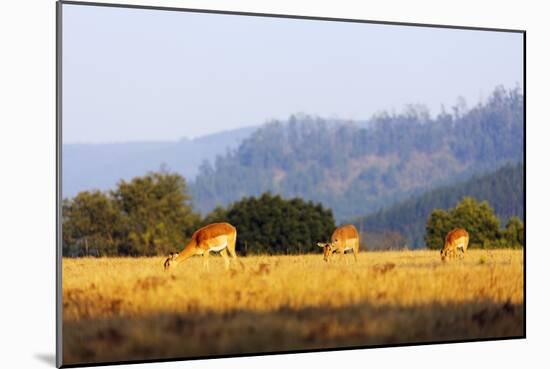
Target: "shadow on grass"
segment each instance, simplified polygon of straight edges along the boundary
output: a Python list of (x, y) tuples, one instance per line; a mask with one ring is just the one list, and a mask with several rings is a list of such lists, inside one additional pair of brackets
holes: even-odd
[(163, 313), (138, 317), (118, 317), (107, 319), (90, 319), (64, 323), (64, 364), (143, 360), (250, 354), (255, 353), (326, 349), (344, 347), (371, 346), (511, 337), (518, 337), (524, 334), (523, 305), (488, 301), (473, 301), (466, 303), (435, 304), (412, 306), (374, 305), (368, 302), (342, 307), (314, 307), (301, 309), (285, 308), (268, 312), (245, 310), (236, 310), (220, 313), (211, 312), (197, 313)]

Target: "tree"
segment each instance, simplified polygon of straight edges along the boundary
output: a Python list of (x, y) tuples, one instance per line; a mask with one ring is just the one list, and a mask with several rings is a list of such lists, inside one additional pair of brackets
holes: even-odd
[(316, 242), (327, 241), (335, 228), (335, 223), (331, 210), (325, 209), (320, 205), (297, 198), (286, 200), (279, 196), (265, 193), (258, 197), (246, 197), (225, 209), (218, 207), (212, 212), (206, 216), (204, 223), (227, 221), (237, 228), (237, 249), (240, 254), (255, 254), (262, 253), (275, 254), (304, 253), (316, 250)]
[(68, 256), (85, 256), (92, 255), (96, 256), (111, 255), (116, 255), (122, 229), (122, 220), (120, 212), (112, 198), (108, 195), (99, 191), (86, 191), (80, 193), (72, 199), (64, 199), (62, 206), (63, 232), (62, 231), (63, 246), (63, 255)]
[(125, 255), (150, 255), (165, 254), (178, 248), (188, 239), (199, 224), (199, 216), (192, 209), (185, 179), (178, 174), (162, 171), (150, 173), (142, 177), (137, 177), (128, 182), (122, 180), (113, 194), (116, 204), (120, 209), (123, 217), (126, 237), (118, 253)]
[(499, 221), (487, 201), (479, 202), (470, 197), (465, 197), (456, 207), (447, 211), (439, 209), (434, 210), (429, 217), (427, 222), (425, 240), (427, 248), (438, 249), (442, 247), (447, 233), (455, 228), (463, 228), (467, 230), (470, 236), (468, 248), (491, 247), (496, 246), (500, 236)]
[(469, 246), (473, 248), (486, 246), (498, 239), (499, 233), (500, 222), (489, 205), (487, 201), (478, 202), (474, 198), (466, 197), (451, 211), (451, 217), (453, 220), (453, 226), (466, 229), (470, 233)]
[(441, 209), (435, 209), (430, 215), (426, 226), (425, 239), (425, 243), (428, 248), (433, 249), (440, 249), (443, 245), (446, 234), (448, 232), (453, 228), (452, 224), (453, 222), (452, 217), (449, 212)]
[(509, 219), (504, 230), (502, 232), (502, 237), (506, 242), (507, 245), (514, 247), (520, 247), (524, 246), (524, 225), (520, 218), (514, 216)]
[(202, 227), (203, 226), (213, 223), (224, 222), (228, 222), (228, 218), (227, 215), (228, 211), (220, 205), (217, 205), (211, 212), (205, 216), (201, 223)]
[(133, 256), (165, 254), (180, 248), (199, 225), (200, 217), (192, 210), (185, 180), (180, 175), (163, 171), (150, 173), (142, 177), (136, 177), (128, 182), (122, 180), (114, 191), (104, 193), (99, 191), (82, 192), (73, 198), (64, 200), (62, 213), (63, 227), (63, 256), (72, 256), (90, 255), (97, 256), (112, 255)]

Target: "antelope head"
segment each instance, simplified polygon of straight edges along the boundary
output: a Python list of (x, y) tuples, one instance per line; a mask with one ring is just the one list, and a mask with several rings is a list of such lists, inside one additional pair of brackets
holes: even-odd
[(170, 266), (176, 258), (177, 258), (178, 254), (177, 252), (170, 252), (170, 253), (167, 259), (165, 260), (164, 265), (164, 270), (168, 270)]
[(440, 252), (441, 259), (444, 263), (446, 261), (449, 256), (449, 252), (450, 250), (445, 246)]
[(327, 262), (328, 262), (329, 259), (331, 254), (336, 250), (336, 247), (331, 243), (317, 243), (317, 246), (323, 248), (324, 252), (323, 254), (324, 256), (324, 261)]

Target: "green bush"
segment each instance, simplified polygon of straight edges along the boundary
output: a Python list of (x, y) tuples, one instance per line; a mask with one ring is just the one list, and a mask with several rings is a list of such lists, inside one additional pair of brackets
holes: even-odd
[(524, 241), (524, 226), (520, 219), (516, 217), (511, 217), (504, 229), (500, 229), (500, 222), (493, 210), (486, 201), (479, 202), (470, 197), (465, 197), (454, 208), (447, 210), (437, 209), (433, 210), (428, 219), (426, 226), (425, 242), (428, 248), (433, 249), (439, 249), (443, 246), (445, 238), (448, 232), (455, 228), (464, 228), (470, 235), (468, 248), (481, 248), (485, 249), (496, 248), (512, 248), (523, 247)]
[(317, 242), (328, 241), (335, 228), (335, 222), (331, 210), (324, 209), (322, 205), (304, 201), (300, 198), (286, 199), (269, 193), (265, 193), (259, 197), (246, 197), (225, 209), (218, 207), (205, 217), (204, 224), (215, 222), (225, 221), (230, 223), (237, 228), (237, 249), (240, 254), (256, 254), (260, 253), (275, 254), (288, 254), (305, 253), (315, 251)]

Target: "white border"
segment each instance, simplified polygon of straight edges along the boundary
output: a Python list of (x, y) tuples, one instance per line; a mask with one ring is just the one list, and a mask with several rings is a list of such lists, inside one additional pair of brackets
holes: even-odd
[[(55, 246), (55, 6), (54, 0), (12, 0), (0, 3), (0, 36), (2, 51), (0, 62), (0, 123), (2, 127), (0, 138), (0, 152), (2, 175), (0, 191), (2, 264), (0, 270), (0, 285), (2, 293), (1, 335), (3, 346), (2, 367), (52, 367), (55, 348), (55, 313), (54, 304)], [(134, 365), (134, 367), (197, 368), (233, 367), (238, 368), (279, 368), (283, 366), (300, 366), (333, 367), (347, 365), (358, 367), (373, 366), (419, 368), (442, 368), (486, 367), (515, 368), (533, 362), (536, 367), (546, 362), (548, 319), (548, 245), (545, 207), (549, 204), (547, 166), (549, 129), (548, 114), (549, 82), (547, 69), (550, 64), (548, 42), (547, 11), (532, 2), (451, 0), (447, 1), (410, 0), (379, 2), (375, 5), (360, 1), (324, 1), (296, 0), (166, 1), (124, 1), (134, 4), (329, 17), (500, 28), (527, 29), (527, 189), (528, 295), (527, 340), (427, 346), (209, 360)]]

